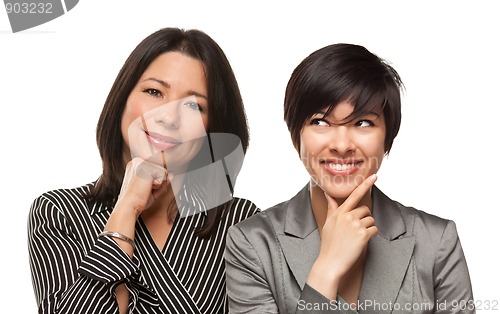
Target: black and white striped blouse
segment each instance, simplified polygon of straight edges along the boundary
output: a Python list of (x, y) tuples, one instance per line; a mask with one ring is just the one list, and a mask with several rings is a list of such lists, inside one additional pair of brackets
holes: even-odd
[(129, 313), (227, 313), (223, 254), (227, 229), (232, 225), (256, 213), (258, 209), (251, 201), (237, 198), (232, 199), (231, 210), (222, 218), (215, 236), (208, 239), (201, 239), (193, 234), (193, 229), (202, 224), (206, 216), (206, 211), (183, 218), (177, 215), (166, 243), (162, 251), (157, 248), (141, 217), (136, 223), (134, 256), (130, 258), (111, 238), (97, 236), (103, 229), (113, 209), (87, 202), (83, 196), (92, 187), (93, 183), (79, 188), (55, 190), (42, 195), (33, 201), (28, 220), (28, 242), (33, 286), (40, 313), (118, 313), (118, 308), (114, 295), (114, 287), (125, 281), (130, 292)]

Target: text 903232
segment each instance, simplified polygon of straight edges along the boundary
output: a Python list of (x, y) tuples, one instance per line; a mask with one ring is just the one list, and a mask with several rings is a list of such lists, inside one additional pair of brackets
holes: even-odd
[(49, 2), (44, 3), (42, 2), (38, 3), (32, 2), (13, 3), (7, 2), (5, 5), (6, 12), (9, 14), (13, 13), (16, 14), (53, 14), (53, 4)]

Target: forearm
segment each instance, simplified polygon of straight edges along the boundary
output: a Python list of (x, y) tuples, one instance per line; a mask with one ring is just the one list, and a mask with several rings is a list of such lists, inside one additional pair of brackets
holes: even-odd
[[(54, 269), (50, 268), (52, 264), (39, 265), (32, 268), (33, 279), (39, 302), (39, 313), (84, 313), (89, 309), (94, 309), (94, 313), (118, 313), (118, 304), (122, 312), (126, 313), (129, 301), (129, 291), (125, 287), (124, 282), (128, 282), (132, 290), (141, 285), (138, 266), (110, 239), (103, 238), (98, 240), (97, 244), (82, 261), (76, 279), (63, 278), (69, 265), (60, 266)], [(116, 290), (116, 286), (124, 288)], [(87, 307), (81, 307), (83, 303)]]
[[(134, 241), (135, 235), (135, 225), (138, 217), (136, 211), (123, 200), (117, 203), (106, 224), (103, 231), (107, 231), (116, 232), (125, 236)], [(119, 246), (129, 257), (133, 256), (134, 247), (128, 242), (114, 236), (113, 238)]]
[(336, 300), (337, 296), (338, 287), (340, 279), (340, 275), (332, 272), (332, 267), (329, 267), (319, 259), (318, 259), (313, 266), (310, 271), (307, 281), (308, 285), (326, 298), (330, 300)]
[(53, 314), (51, 313), (66, 314), (101, 313), (107, 313), (118, 314), (118, 307), (113, 295), (109, 286), (103, 283), (85, 277), (81, 277), (68, 288), (60, 293), (52, 294), (43, 300), (39, 305), (38, 313)]
[(138, 261), (134, 261), (112, 239), (101, 237), (96, 239), (93, 247), (87, 253), (84, 249), (85, 244), (76, 241), (77, 236), (71, 233), (72, 227), (68, 223), (62, 212), (55, 207), (53, 203), (42, 197), (34, 201), (28, 220), (28, 245), (33, 285), (40, 313), (82, 313), (85, 309), (80, 309), (79, 304), (85, 304), (99, 312), (119, 313), (113, 290), (114, 287), (123, 282), (130, 282), (130, 286), (141, 284), (139, 275)]

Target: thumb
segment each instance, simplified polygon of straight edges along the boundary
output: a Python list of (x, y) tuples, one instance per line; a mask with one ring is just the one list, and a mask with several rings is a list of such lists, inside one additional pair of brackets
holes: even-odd
[(327, 201), (328, 207), (328, 211), (335, 211), (339, 206), (337, 202), (334, 198), (330, 196), (325, 192), (324, 193), (325, 197)]

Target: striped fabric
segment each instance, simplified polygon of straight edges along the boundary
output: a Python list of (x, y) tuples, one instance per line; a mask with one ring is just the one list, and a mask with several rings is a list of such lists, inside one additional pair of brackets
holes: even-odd
[(139, 218), (136, 224), (136, 248), (132, 259), (109, 237), (98, 237), (113, 209), (87, 202), (82, 196), (92, 188), (93, 182), (83, 187), (50, 191), (37, 198), (32, 204), (28, 219), (28, 244), (33, 285), (36, 299), (40, 313), (119, 313), (113, 291), (116, 285), (125, 282), (130, 292), (129, 313), (227, 313), (223, 254), (227, 229), (232, 225), (256, 213), (258, 209), (251, 201), (237, 198), (232, 199), (231, 209), (219, 223), (216, 235), (207, 240), (193, 236), (193, 229), (202, 224), (206, 216), (206, 211), (183, 218), (177, 215), (165, 246), (161, 251), (156, 246), (143, 220)]

